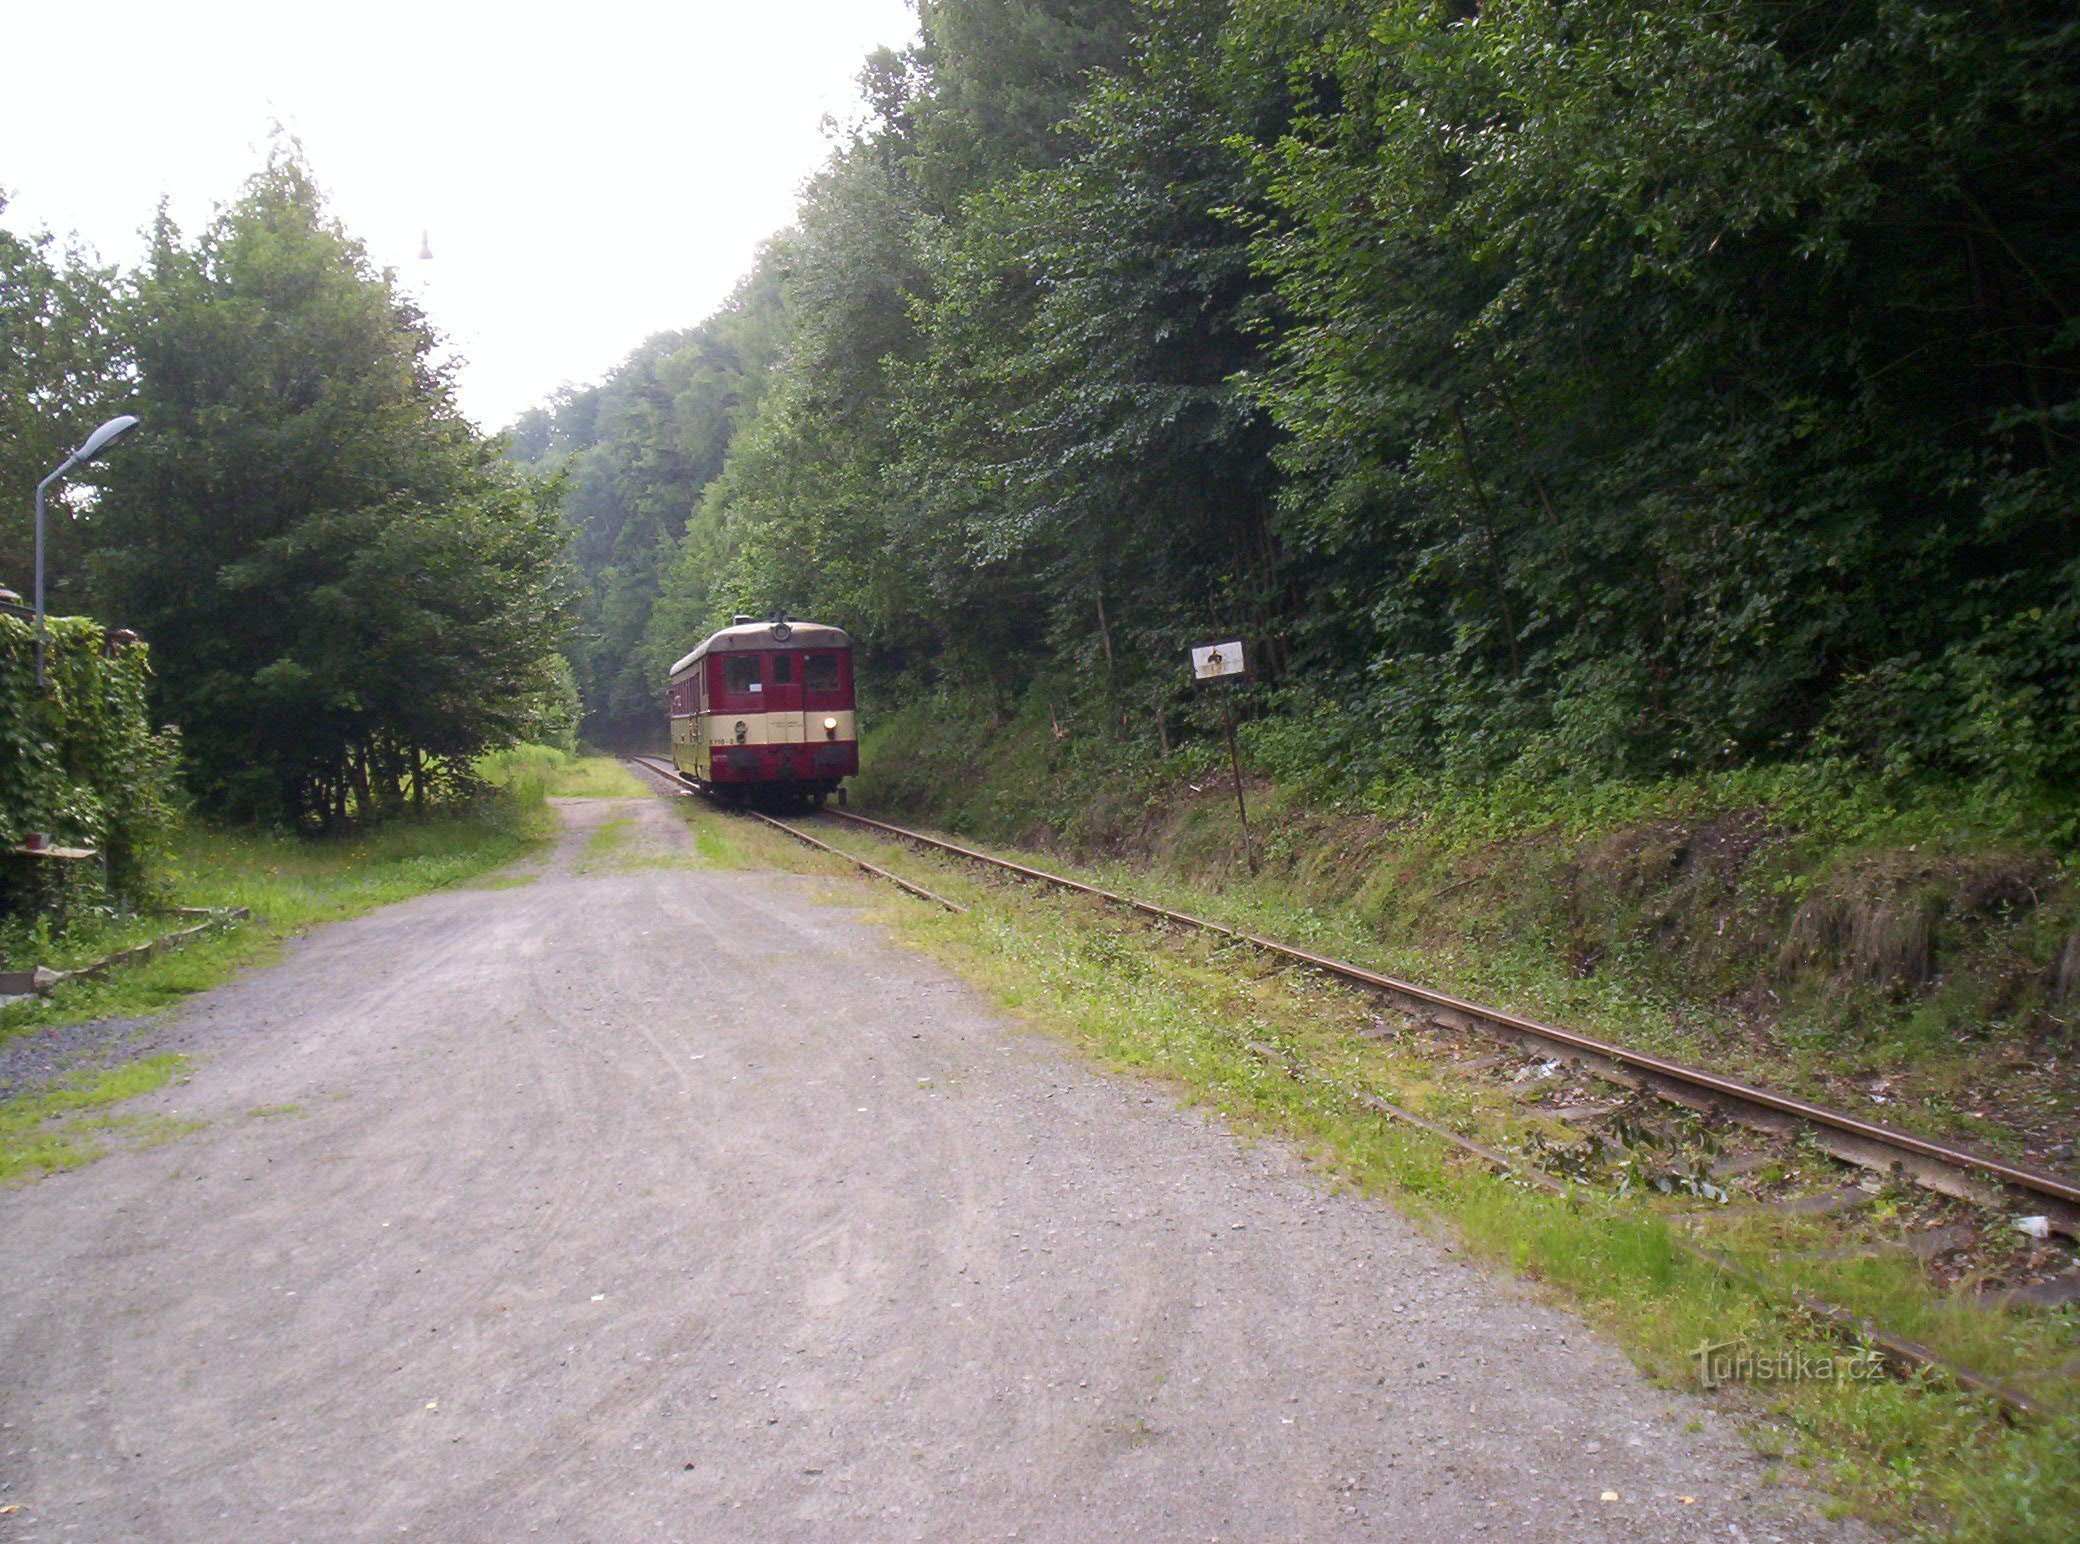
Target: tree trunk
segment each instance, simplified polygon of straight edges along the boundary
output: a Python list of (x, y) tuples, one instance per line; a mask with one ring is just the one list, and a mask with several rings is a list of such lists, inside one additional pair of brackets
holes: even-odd
[(354, 794), (361, 816), (365, 820), (371, 819), (375, 813), (372, 799), (368, 757), (366, 747), (360, 747), (350, 754), (350, 768)]

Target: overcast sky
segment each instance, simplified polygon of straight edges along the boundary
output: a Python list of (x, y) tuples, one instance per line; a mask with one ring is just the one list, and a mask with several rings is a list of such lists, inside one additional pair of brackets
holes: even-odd
[[(147, 4), (106, 0), (90, 7), (17, 6), (7, 20), (8, 83), (0, 93), (0, 184), (12, 197), (0, 225), (77, 233), (105, 259), (130, 264), (142, 251), (139, 235), (163, 194), (185, 230), (193, 231), (263, 162), (272, 123), (297, 135), (336, 212), (379, 264), (395, 268), (466, 360), (462, 404), (485, 428), (497, 428), (565, 382), (594, 380), (650, 333), (695, 324), (725, 298), (763, 238), (789, 222), (800, 183), (829, 149), (818, 120), (857, 116), (856, 72), (868, 50), (909, 41), (915, 21), (905, 0), (599, 0), (556, 7), (429, 0), (324, 6), (216, 0)], [(422, 232), (435, 256), (420, 260)]]

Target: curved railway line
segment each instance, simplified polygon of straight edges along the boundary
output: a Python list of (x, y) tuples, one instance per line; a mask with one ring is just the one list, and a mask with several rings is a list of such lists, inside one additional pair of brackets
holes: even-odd
[[(1096, 900), (1174, 926), (1233, 942), (1373, 992), (1397, 1009), (1430, 1026), (1488, 1036), (1529, 1055), (1575, 1063), (1600, 1080), (1706, 1115), (1716, 1115), (1770, 1136), (1801, 1135), (1844, 1163), (1986, 1208), (2029, 1212), (2066, 1237), (2080, 1241), (2080, 1180), (2036, 1170), (1704, 1070), (1446, 994), (1261, 935), (997, 856), (938, 837), (838, 808), (820, 814), (910, 845)], [(1940, 1370), (2014, 1415), (2039, 1417), (2051, 1414), (2038, 1400), (1849, 1311), (1797, 1292), (1788, 1293), (1801, 1309), (1843, 1333), (1863, 1339), (1904, 1365)], [(1561, 1193), (1569, 1184), (1400, 1105), (1310, 1070), (1280, 1048), (1247, 1040), (1251, 1052), (1276, 1061), (1295, 1078), (1325, 1084), (1381, 1116), (1420, 1128), (1513, 1177)], [(744, 808), (741, 812), (930, 902), (960, 913), (967, 908), (768, 814)], [(1764, 1282), (1744, 1266), (1692, 1241), (1677, 1239), (1684, 1252), (1752, 1285), (1785, 1294), (1783, 1285)], [(635, 756), (630, 759), (683, 791), (693, 791), (668, 761)], [(1834, 1197), (1812, 1197), (1784, 1204), (1785, 1211), (1835, 1210)]]

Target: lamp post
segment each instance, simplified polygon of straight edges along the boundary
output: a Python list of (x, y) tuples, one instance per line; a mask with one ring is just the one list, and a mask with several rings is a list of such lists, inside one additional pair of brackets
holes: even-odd
[(139, 418), (122, 414), (103, 423), (56, 469), (37, 484), (35, 495), (35, 551), (34, 604), (36, 627), (36, 683), (39, 690), (45, 683), (46, 628), (45, 605), (45, 496), (47, 489), (73, 469), (97, 458), (110, 444), (137, 426)]

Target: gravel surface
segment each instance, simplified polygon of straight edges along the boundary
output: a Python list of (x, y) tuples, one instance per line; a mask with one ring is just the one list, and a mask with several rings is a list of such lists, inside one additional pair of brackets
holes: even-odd
[(1332, 1193), (1292, 1158), (1004, 1021), (940, 968), (898, 948), (844, 905), (852, 883), (675, 867), (589, 873), (577, 858), (589, 829), (631, 815), (648, 844), (685, 841), (662, 800), (564, 801), (565, 839), (529, 885), (442, 892), (321, 930), (147, 1034), (152, 1046), (202, 1052), (193, 1080), (128, 1107), (209, 1120), (206, 1130), (0, 1195), (0, 1506), (0, 1539), (253, 1540), (425, 1536), (449, 1540), (1267, 1539), (1795, 1540), (1868, 1536), (1775, 1489), (1731, 1425), (1690, 1396), (1655, 1390), (1578, 1322), (1475, 1268), (1380, 1205)]
[(65, 1074), (117, 1066), (142, 1056), (193, 1048), (197, 1043), (186, 1021), (171, 1016), (143, 1019), (117, 1018), (37, 1028), (0, 1040), (0, 1099), (10, 1098)]

